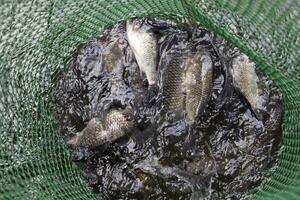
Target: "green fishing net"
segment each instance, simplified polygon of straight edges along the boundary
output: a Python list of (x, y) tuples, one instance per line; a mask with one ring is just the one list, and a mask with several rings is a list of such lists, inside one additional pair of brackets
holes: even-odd
[(252, 59), (256, 62), (258, 67), (271, 78), (284, 96), (284, 117), (282, 151), (276, 163), (276, 168), (270, 178), (264, 181), (251, 199), (300, 199), (300, 193), (300, 35), (300, 0), (138, 0), (1, 0), (0, 9), (0, 135), (0, 199), (98, 199), (99, 197), (91, 192), (87, 185), (80, 177), (79, 169), (72, 161), (72, 157), (58, 131), (54, 126), (54, 121), (49, 112), (49, 101), (52, 88), (65, 69), (73, 52), (82, 44), (97, 36), (107, 27), (119, 21), (125, 20), (130, 17), (141, 16), (151, 16), (202, 25), (209, 30), (219, 34), (231, 43), (238, 47)]

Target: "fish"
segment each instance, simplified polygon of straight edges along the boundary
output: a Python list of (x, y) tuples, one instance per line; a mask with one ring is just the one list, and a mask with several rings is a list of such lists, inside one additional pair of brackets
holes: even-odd
[(213, 84), (213, 65), (212, 60), (209, 54), (204, 51), (201, 52), (191, 53), (187, 56), (174, 54), (166, 64), (165, 69), (163, 69), (162, 76), (161, 84), (162, 90), (162, 113), (170, 112), (179, 114), (185, 111), (187, 118), (188, 122), (194, 122), (195, 118), (197, 117), (198, 113), (202, 111), (207, 103), (210, 95)]
[(148, 82), (149, 87), (155, 85), (157, 82), (157, 67), (158, 43), (156, 35), (148, 28), (141, 23), (143, 22), (136, 20), (128, 20), (126, 23), (126, 30), (128, 42), (132, 50), (140, 70), (144, 73)]
[(177, 112), (181, 113), (184, 108), (184, 104), (185, 98), (183, 94), (182, 88), (182, 84), (184, 81), (184, 69), (182, 65), (184, 64), (182, 56), (176, 54), (171, 56), (171, 59), (167, 62), (165, 67), (162, 71), (161, 79), (162, 99), (162, 112), (165, 113), (170, 112), (175, 113)]
[(134, 127), (134, 120), (133, 113), (131, 109), (126, 108), (124, 109), (114, 109), (110, 110), (108, 114), (102, 117), (95, 117), (91, 119), (83, 130), (77, 133), (77, 134), (67, 141), (67, 144), (73, 147), (80, 147), (95, 148), (101, 145), (111, 143), (125, 135)]
[(198, 54), (194, 54), (188, 61), (185, 76), (186, 100), (186, 108), (189, 121), (193, 121), (199, 112), (201, 112), (208, 101), (211, 91), (213, 84), (213, 65), (211, 57), (207, 54), (203, 53)]
[(260, 89), (258, 84), (259, 80), (259, 79), (255, 71), (255, 64), (251, 61), (249, 59), (247, 55), (243, 54), (239, 54), (239, 55), (234, 58), (233, 57), (232, 64), (230, 70), (230, 72), (232, 76), (232, 80), (234, 88), (236, 89), (238, 93), (241, 93), (249, 104), (256, 117), (256, 118), (261, 120), (263, 117), (263, 112), (265, 112), (265, 108), (264, 107), (265, 101), (262, 95), (263, 91)]

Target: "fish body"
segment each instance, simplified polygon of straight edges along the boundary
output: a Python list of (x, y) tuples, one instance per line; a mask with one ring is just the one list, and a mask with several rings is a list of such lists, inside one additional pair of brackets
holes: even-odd
[(188, 61), (185, 74), (186, 106), (187, 116), (189, 121), (193, 121), (199, 112), (201, 112), (206, 104), (209, 98), (210, 92), (212, 88), (213, 82), (213, 66), (212, 61), (209, 55), (201, 53), (197, 54), (194, 54)]
[(106, 143), (110, 143), (125, 135), (134, 125), (132, 112), (128, 109), (123, 110), (111, 110), (106, 116), (102, 118), (98, 117), (93, 118), (89, 121), (87, 125), (82, 131), (77, 133), (76, 136), (72, 137), (68, 142), (68, 144), (74, 147), (85, 147), (94, 148), (98, 146), (102, 145)]
[(138, 65), (140, 69), (143, 73), (145, 73), (149, 85), (155, 85), (157, 81), (157, 39), (153, 32), (142, 25), (138, 24), (140, 22), (136, 21), (128, 21), (126, 25), (127, 35), (128, 41), (131, 48), (133, 52)]
[(262, 92), (258, 85), (259, 79), (255, 71), (255, 64), (249, 60), (249, 58), (244, 54), (242, 54), (233, 59), (232, 64), (231, 71), (233, 83), (234, 87), (238, 89), (243, 95), (249, 103), (256, 116), (256, 117), (260, 118), (260, 111), (265, 110), (263, 106), (264, 102), (264, 100), (261, 95), (262, 95)]
[(163, 70), (161, 78), (162, 78), (161, 84), (162, 92), (162, 100), (163, 98), (162, 106), (163, 112), (181, 112), (184, 107), (184, 100), (185, 102), (184, 92), (182, 86), (183, 81), (184, 83), (184, 68), (183, 66), (184, 64), (182, 56), (172, 55), (172, 57), (166, 65), (166, 66)]
[(213, 66), (212, 61), (209, 55), (203, 52), (199, 52), (184, 56), (174, 55), (167, 64), (162, 74), (162, 93), (163, 99), (162, 108), (163, 112), (182, 113), (182, 110), (186, 112), (188, 121), (193, 122), (198, 113), (203, 109), (207, 102), (209, 97), (212, 86), (213, 72)]

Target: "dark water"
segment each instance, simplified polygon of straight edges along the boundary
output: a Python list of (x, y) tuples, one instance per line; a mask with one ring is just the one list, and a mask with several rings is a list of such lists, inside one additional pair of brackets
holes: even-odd
[(183, 26), (179, 28), (164, 22), (156, 23), (148, 21), (159, 39), (159, 58), (162, 64), (164, 59), (170, 59), (168, 52), (196, 51), (204, 48), (212, 55), (214, 69), (213, 88), (207, 105), (197, 118), (195, 125), (187, 125), (184, 119), (180, 119), (170, 122), (162, 120), (159, 111), (160, 107), (161, 95), (157, 95), (154, 102), (150, 103), (146, 100), (149, 95), (145, 78), (140, 72), (126, 38), (125, 29), (125, 24), (121, 23), (104, 32), (101, 37), (95, 39), (84, 45), (75, 53), (67, 71), (58, 83), (53, 93), (53, 114), (58, 121), (57, 125), (66, 140), (83, 129), (91, 118), (114, 107), (130, 106), (134, 109), (137, 123), (137, 127), (130, 134), (119, 139), (111, 144), (94, 149), (71, 149), (74, 153), (78, 164), (82, 170), (82, 176), (95, 191), (113, 199), (242, 199), (253, 193), (262, 180), (270, 175), (271, 170), (274, 165), (282, 133), (281, 126), (282, 107), (280, 95), (276, 91), (270, 80), (257, 70), (260, 82), (259, 86), (263, 91), (264, 98), (268, 100), (266, 107), (268, 112), (261, 121), (257, 120), (247, 103), (232, 87), (226, 73), (226, 68), (233, 56), (239, 53), (237, 49), (231, 47), (219, 37), (202, 28)]

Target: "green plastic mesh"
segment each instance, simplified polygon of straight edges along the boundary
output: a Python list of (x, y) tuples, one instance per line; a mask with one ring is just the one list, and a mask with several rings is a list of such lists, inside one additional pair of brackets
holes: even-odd
[(0, 199), (98, 199), (99, 197), (91, 192), (87, 185), (80, 177), (80, 171), (72, 161), (72, 156), (68, 151), (59, 133), (54, 126), (54, 121), (49, 112), (49, 102), (50, 94), (55, 82), (65, 70), (69, 58), (79, 45), (84, 43), (97, 36), (108, 26), (131, 17), (140, 16), (151, 16), (169, 18), (201, 24), (211, 31), (219, 34), (246, 53), (274, 82), (284, 96), (284, 122), (283, 149), (276, 163), (277, 167), (271, 177), (263, 182), (251, 199), (300, 199), (300, 193), (300, 36), (300, 0), (186, 0), (30, 0), (1, 0), (0, 5), (0, 135)]

